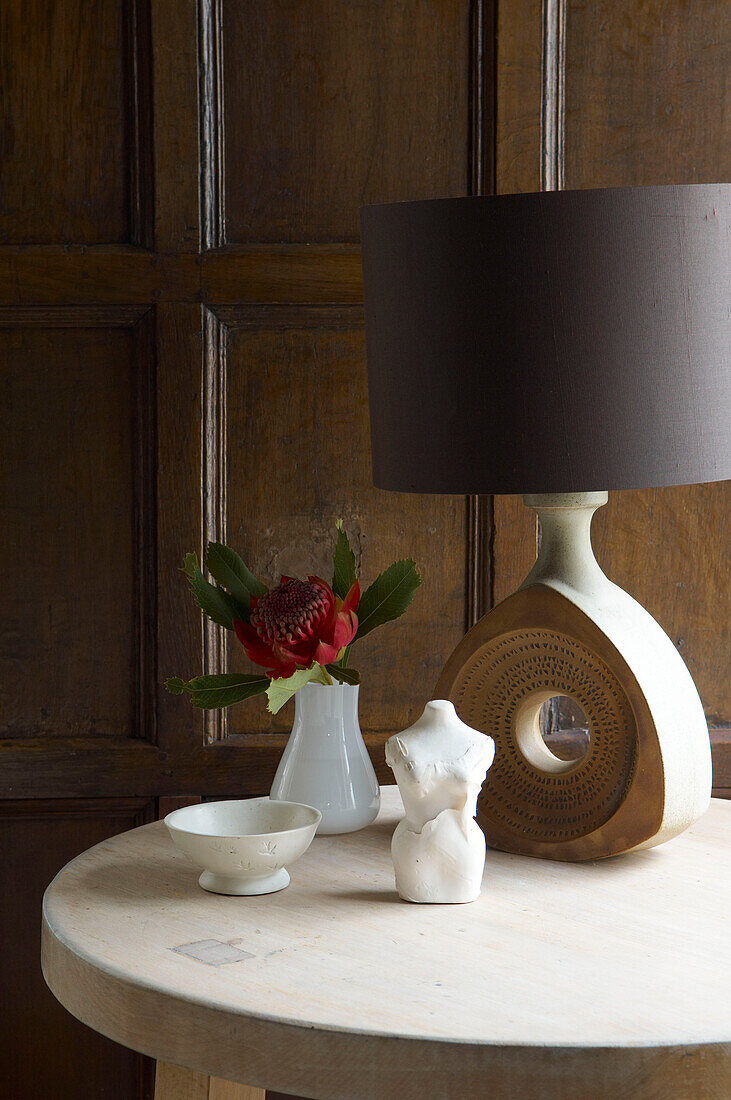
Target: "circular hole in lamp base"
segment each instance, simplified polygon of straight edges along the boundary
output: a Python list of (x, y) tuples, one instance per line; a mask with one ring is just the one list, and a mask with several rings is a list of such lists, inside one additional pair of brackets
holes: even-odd
[[(555, 775), (568, 773), (585, 760), (590, 750), (589, 722), (581, 705), (567, 695), (549, 689), (537, 692), (524, 700), (515, 717), (515, 740), (524, 757), (538, 769)], [(576, 736), (567, 736), (568, 730), (561, 725), (565, 710), (569, 712), (571, 722), (579, 725), (580, 729), (573, 730)], [(579, 735), (587, 730), (585, 738)]]

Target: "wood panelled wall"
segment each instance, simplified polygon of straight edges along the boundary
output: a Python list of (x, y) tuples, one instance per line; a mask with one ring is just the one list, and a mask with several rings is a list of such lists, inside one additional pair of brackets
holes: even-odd
[[(0, 1048), (0, 1078), (13, 1098), (145, 1095), (145, 1064), (71, 1021), (43, 989), (37, 966), (38, 904), (46, 881), (77, 851), (153, 815), (160, 796), (257, 794), (267, 790), (291, 715), (270, 721), (259, 701), (208, 718), (160, 689), (164, 676), (241, 666), (241, 655), (216, 628), (202, 628), (178, 569), (184, 553), (215, 537), (230, 540), (266, 577), (313, 568), (327, 575), (334, 519), (345, 518), (367, 583), (391, 559), (411, 552), (425, 579), (406, 620), (368, 639), (361, 649), (363, 728), (383, 779), (382, 741), (414, 718), (430, 694), (442, 663), (467, 626), (520, 582), (535, 552), (535, 528), (519, 500), (403, 497), (376, 491), (370, 481), (357, 211), (362, 202), (528, 189), (728, 178), (723, 1), (620, 0), (592, 4), (553, 0), (101, 0), (9, 0), (0, 13), (3, 106), (0, 126), (0, 326), (3, 383), (1, 513), (7, 579), (0, 617), (0, 762), (4, 858), (4, 940), (14, 954), (2, 977), (8, 1005)], [(676, 639), (698, 681), (713, 726), (730, 725), (723, 490), (716, 486), (617, 495), (596, 524), (600, 557), (612, 576), (644, 602)], [(717, 751), (717, 784), (731, 787), (727, 758)]]

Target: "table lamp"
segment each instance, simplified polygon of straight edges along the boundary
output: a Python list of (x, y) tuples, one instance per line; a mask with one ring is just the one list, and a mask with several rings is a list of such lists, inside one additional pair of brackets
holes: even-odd
[[(477, 816), (490, 845), (508, 851), (562, 860), (595, 859), (662, 843), (689, 827), (709, 805), (711, 758), (706, 719), (692, 678), (674, 645), (647, 611), (603, 574), (589, 540), (592, 514), (607, 501), (607, 491), (712, 481), (731, 477), (729, 347), (729, 220), (731, 185), (688, 185), (537, 193), (396, 203), (366, 207), (361, 214), (374, 483), (384, 489), (423, 493), (478, 494), (520, 493), (538, 515), (541, 535), (537, 562), (519, 589), (473, 626), (448, 660), (434, 694), (453, 701), (461, 720), (496, 739), (496, 758), (480, 800)], [(539, 716), (544, 701), (566, 695), (584, 710), (590, 730), (589, 748), (581, 760), (565, 761), (553, 754), (540, 735)]]

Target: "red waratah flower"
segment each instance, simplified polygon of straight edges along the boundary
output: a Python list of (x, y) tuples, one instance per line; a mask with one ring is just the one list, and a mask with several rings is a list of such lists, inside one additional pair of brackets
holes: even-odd
[(311, 575), (306, 581), (282, 575), (280, 584), (261, 597), (251, 597), (251, 625), (235, 619), (234, 629), (250, 660), (264, 669), (270, 678), (288, 678), (299, 668), (310, 668), (314, 662), (325, 665), (336, 660), (341, 650), (353, 640), (358, 626), (356, 611), (360, 597), (359, 582), (355, 581), (344, 600), (337, 597), (325, 580)]

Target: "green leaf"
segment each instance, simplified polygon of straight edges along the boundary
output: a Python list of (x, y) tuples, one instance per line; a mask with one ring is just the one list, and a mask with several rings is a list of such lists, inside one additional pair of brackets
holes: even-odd
[(354, 669), (348, 668), (344, 668), (340, 665), (336, 664), (329, 664), (325, 666), (332, 677), (342, 683), (353, 685), (358, 685), (361, 681), (360, 673)]
[(275, 715), (293, 696), (301, 688), (310, 682), (332, 685), (332, 680), (329, 674), (322, 666), (315, 664), (309, 669), (300, 669), (288, 678), (272, 679), (267, 690), (268, 701), (268, 710)]
[(224, 708), (265, 692), (270, 682), (268, 677), (262, 674), (246, 674), (231, 673), (196, 677), (186, 682), (179, 678), (168, 679), (165, 686), (175, 694), (190, 693), (193, 706), (202, 709), (217, 709)]
[(229, 547), (222, 544), (210, 542), (206, 554), (206, 565), (217, 584), (227, 591), (245, 613), (240, 616), (248, 623), (250, 618), (250, 596), (262, 596), (269, 590), (250, 571), (236, 552)]
[(354, 641), (364, 637), (374, 629), (401, 616), (411, 603), (414, 593), (421, 583), (421, 578), (413, 559), (405, 559), (394, 563), (381, 574), (366, 591), (361, 598), (357, 613), (359, 625)]
[(209, 583), (204, 577), (198, 565), (197, 555), (191, 553), (185, 555), (183, 570), (188, 578), (197, 603), (201, 610), (213, 621), (229, 629), (233, 629), (233, 619), (243, 618), (243, 610), (236, 601), (221, 589)]
[(356, 580), (356, 565), (355, 556), (346, 533), (343, 528), (343, 519), (337, 519), (336, 526), (338, 532), (334, 555), (333, 592), (342, 599), (346, 598), (348, 592)]

